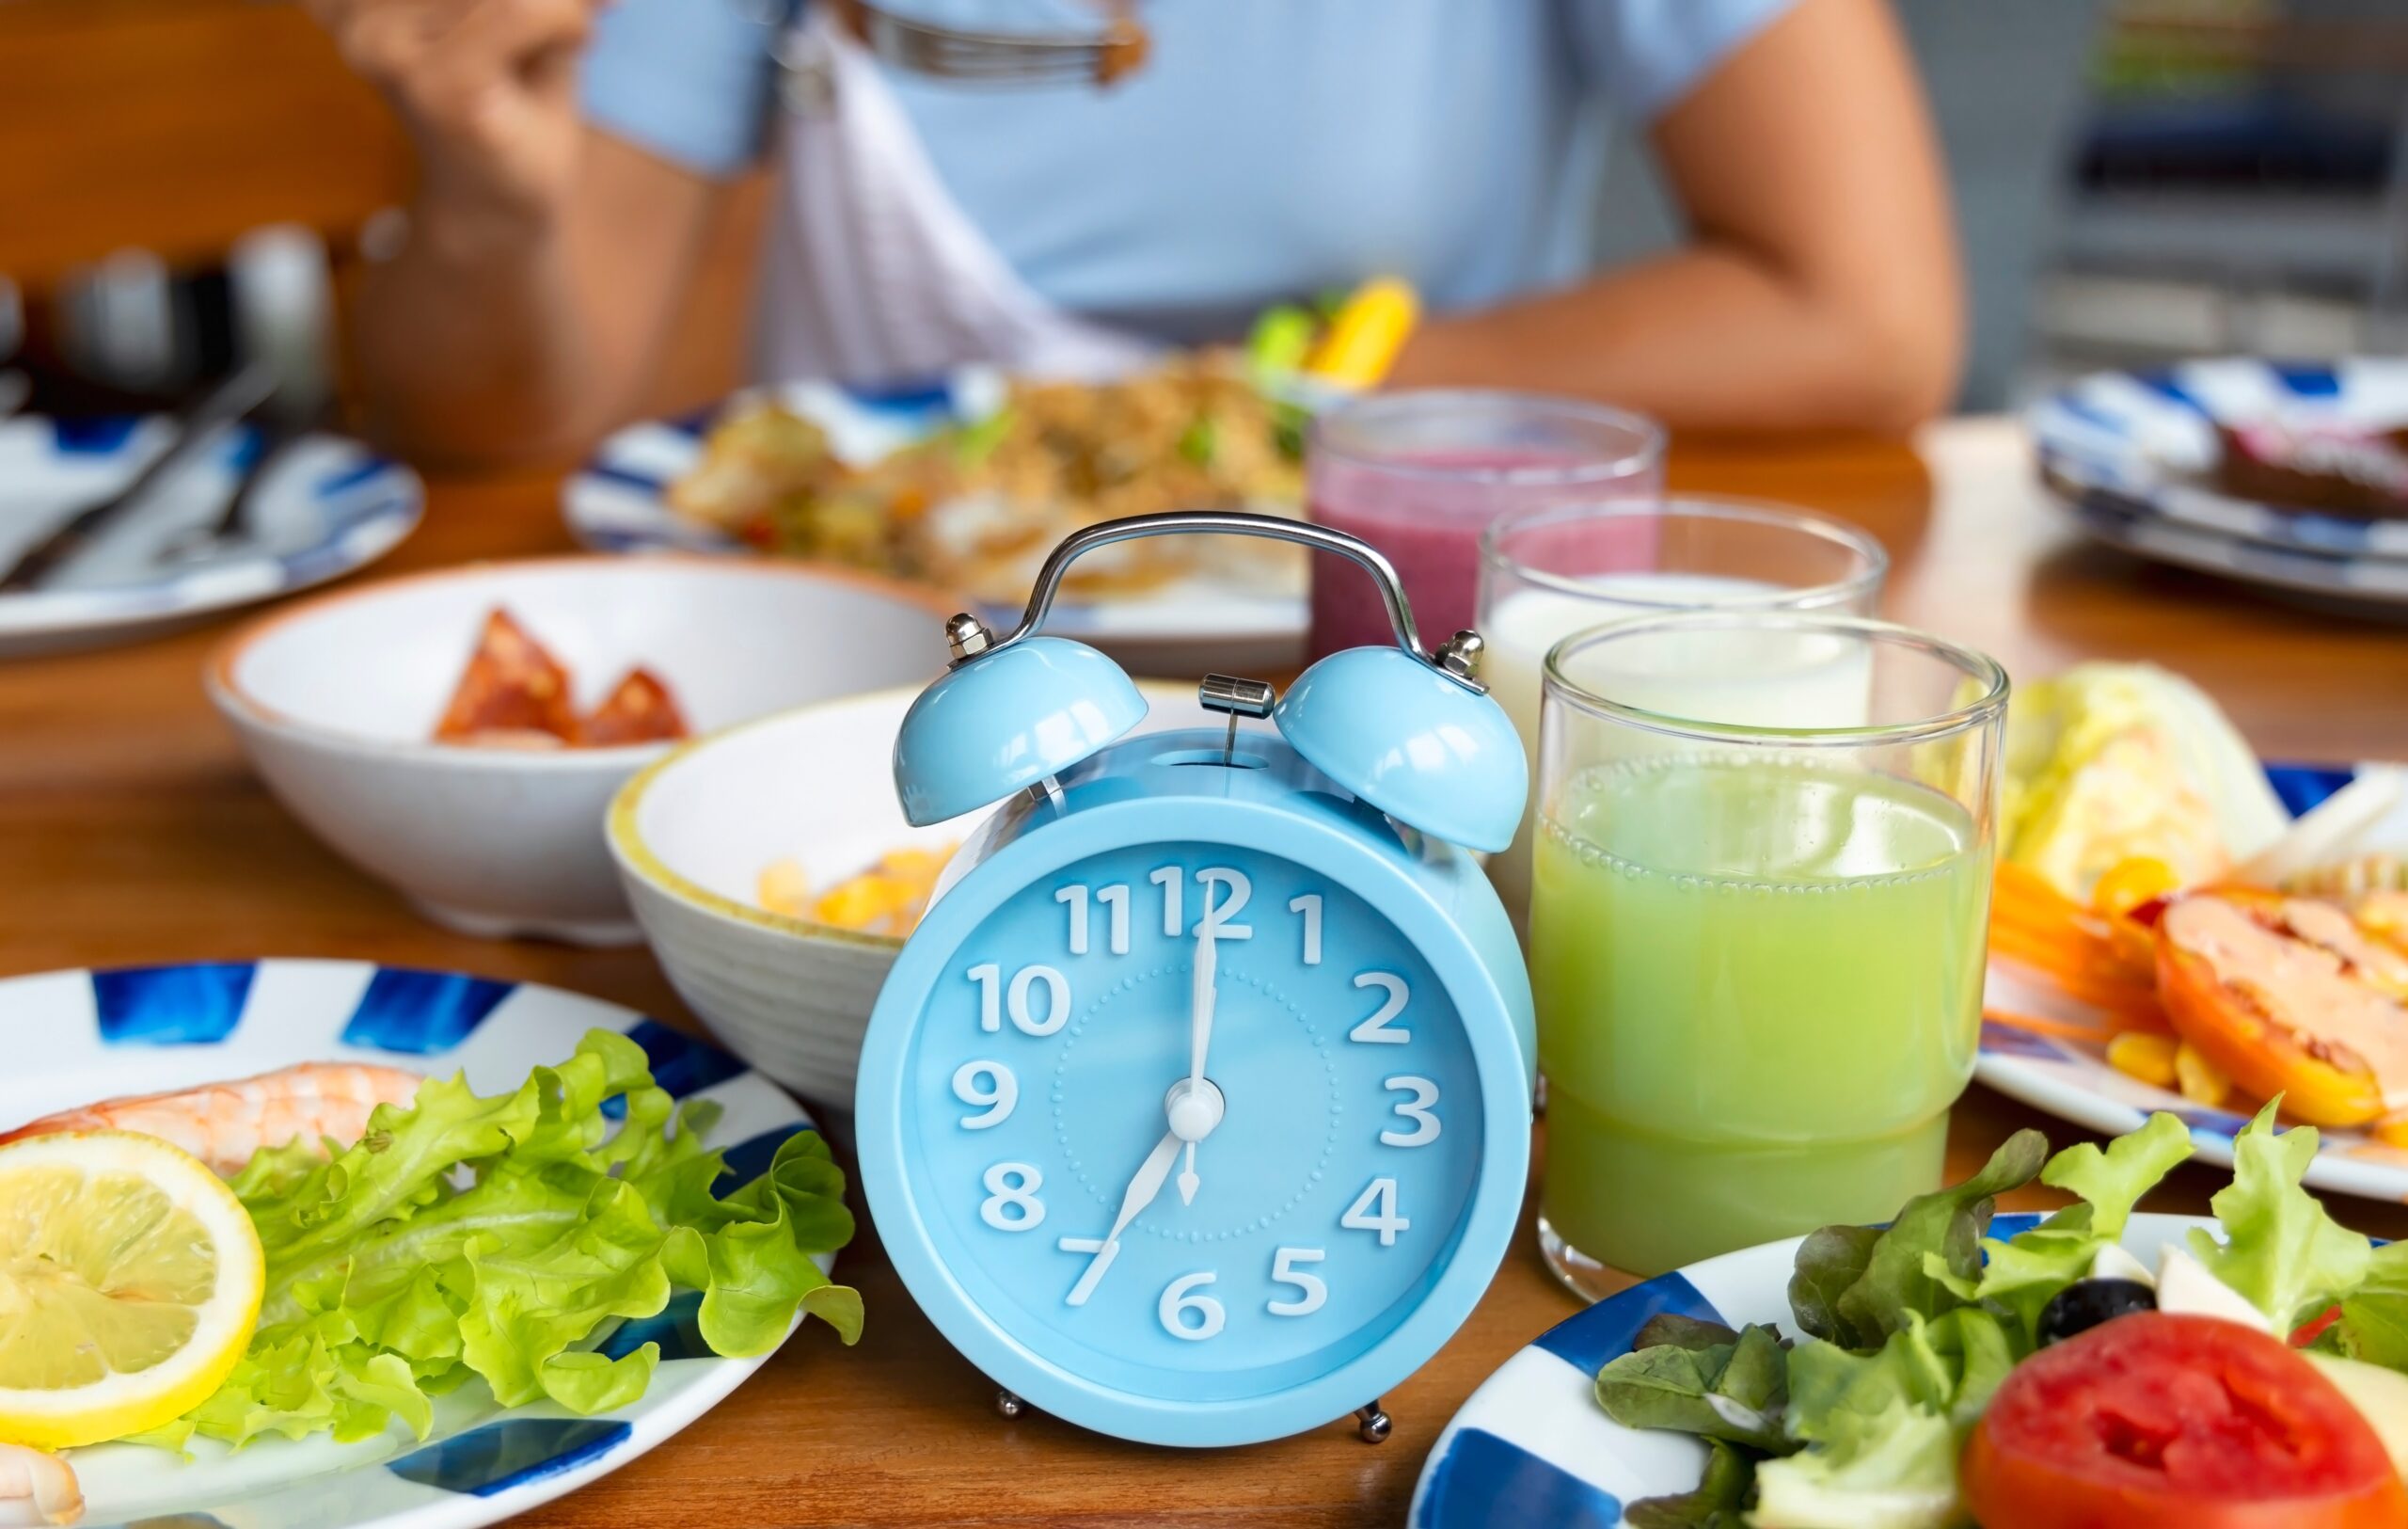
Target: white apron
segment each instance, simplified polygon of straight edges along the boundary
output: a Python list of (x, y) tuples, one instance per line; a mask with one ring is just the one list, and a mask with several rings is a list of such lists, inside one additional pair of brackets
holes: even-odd
[(945, 189), (902, 107), (865, 48), (836, 21), (832, 5), (813, 4), (778, 47), (784, 104), (778, 122), (783, 175), (766, 250), (756, 369), (764, 381), (823, 377), (863, 385), (924, 380), (966, 363), (988, 362), (1020, 374), (1088, 380), (1117, 376), (1140, 366), (1158, 346), (1066, 313), (1023, 282)]

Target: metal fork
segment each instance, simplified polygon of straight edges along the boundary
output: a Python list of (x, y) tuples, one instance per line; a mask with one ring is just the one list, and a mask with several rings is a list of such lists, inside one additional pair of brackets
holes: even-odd
[(901, 16), (862, 0), (849, 0), (843, 8), (873, 56), (899, 69), (976, 84), (997, 87), (1108, 86), (1143, 64), (1149, 39), (1143, 27), (1120, 6), (1111, 6), (1099, 31), (986, 32), (934, 24)]

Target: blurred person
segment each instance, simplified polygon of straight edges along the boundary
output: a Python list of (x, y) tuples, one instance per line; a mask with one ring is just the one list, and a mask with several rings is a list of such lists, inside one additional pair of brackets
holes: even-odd
[[(1596, 397), (1703, 430), (1906, 429), (1947, 405), (1962, 349), (1959, 284), (1941, 167), (1912, 65), (1884, 0), (1163, 0), (1139, 10), (1152, 45), (1142, 69), (1113, 87), (990, 89), (889, 70), (818, 0), (309, 0), (355, 68), (389, 94), (421, 162), (406, 242), (363, 283), (356, 336), (362, 384), (376, 432), (420, 457), (468, 463), (571, 452), (635, 410), (727, 183), (766, 157), (778, 168), (753, 347), (764, 376), (895, 380), (976, 359), (1045, 374), (1104, 374), (1140, 361), (1150, 345), (1237, 339), (1259, 309), (1386, 273), (1411, 279), (1430, 311), (1393, 368), (1390, 385), (1503, 387)], [(1597, 185), (1607, 109), (1647, 132), (1691, 231), (1684, 248), (1624, 270), (1590, 272), (1583, 239), (1611, 190)], [(1011, 13), (990, 2), (931, 18), (993, 25)]]

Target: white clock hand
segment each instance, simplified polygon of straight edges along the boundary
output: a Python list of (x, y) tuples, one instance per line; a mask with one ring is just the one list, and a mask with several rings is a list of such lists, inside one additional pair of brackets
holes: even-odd
[[(1187, 1088), (1188, 1098), (1202, 1097), (1205, 1067), (1211, 1041), (1216, 994), (1217, 941), (1210, 915), (1198, 927), (1192, 1002), (1191, 1035), (1191, 1069)], [(1201, 1181), (1196, 1171), (1196, 1144), (1201, 1133), (1191, 1134), (1196, 1116), (1184, 1121), (1174, 1107), (1172, 1123), (1174, 1131), (1187, 1139), (1185, 1162), (1177, 1183), (1182, 1202), (1191, 1204)]]
[(1082, 1239), (1063, 1238), (1065, 1250), (1091, 1250), (1094, 1258), (1068, 1297), (1068, 1305), (1083, 1306), (1118, 1251), (1120, 1234), (1158, 1196), (1181, 1142), (1177, 1133), (1166, 1133), (1146, 1158), (1128, 1186), (1118, 1214), (1109, 1233), (1100, 1244), (1087, 1244)]

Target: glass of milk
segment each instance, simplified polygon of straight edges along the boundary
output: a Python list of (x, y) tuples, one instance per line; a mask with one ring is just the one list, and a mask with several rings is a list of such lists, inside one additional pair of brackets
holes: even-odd
[[(1887, 552), (1871, 534), (1841, 521), (1786, 506), (1732, 499), (1682, 497), (1640, 502), (1560, 504), (1498, 518), (1481, 536), (1476, 629), (1488, 644), (1481, 673), (1519, 730), (1530, 759), (1539, 759), (1542, 669), (1548, 651), (1568, 637), (1619, 620), (1691, 609), (1786, 610), (1861, 615), (1873, 613), (1888, 566)], [(1863, 705), (1867, 682), (1857, 650), (1787, 636), (1770, 628), (1754, 648), (1719, 644), (1713, 663), (1690, 663), (1650, 648), (1652, 671), (1583, 674), (1578, 681), (1654, 709), (1731, 725), (1780, 727), (1822, 720)], [(1513, 846), (1489, 862), (1488, 873), (1518, 923), (1526, 917), (1529, 891), (1531, 816), (1528, 810)], [(1592, 662), (1612, 664), (1620, 649), (1607, 645)]]

